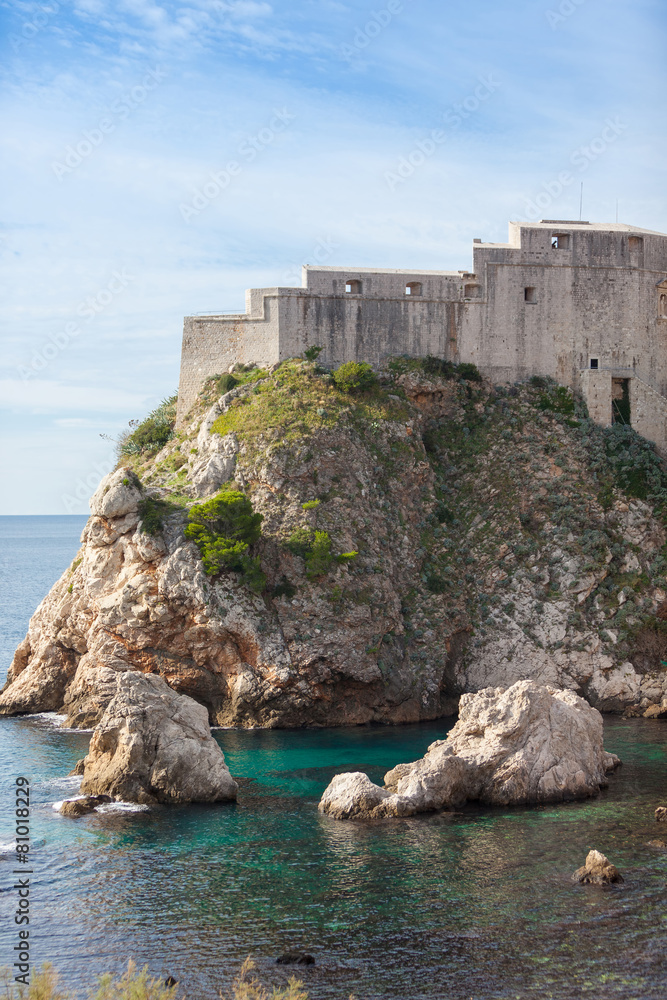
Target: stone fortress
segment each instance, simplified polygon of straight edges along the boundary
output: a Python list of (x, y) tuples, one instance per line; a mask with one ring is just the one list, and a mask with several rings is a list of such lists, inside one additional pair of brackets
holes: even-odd
[(267, 365), (302, 354), (310, 345), (324, 348), (319, 360), (332, 367), (349, 360), (367, 361), (377, 367), (392, 355), (434, 355), (456, 362), (472, 362), (494, 383), (510, 383), (536, 374), (550, 376), (584, 396), (592, 419), (605, 426), (622, 418), (667, 454), (667, 235), (622, 224), (597, 224), (545, 219), (538, 223), (510, 222), (508, 243), (473, 242), (473, 271), (432, 271), (304, 266), (302, 287), (276, 287), (246, 291), (246, 313), (185, 317), (179, 392), (179, 420), (190, 410), (204, 381), (240, 362)]

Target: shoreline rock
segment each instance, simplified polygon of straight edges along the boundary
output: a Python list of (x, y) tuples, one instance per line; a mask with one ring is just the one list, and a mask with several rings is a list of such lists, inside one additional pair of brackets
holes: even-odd
[(592, 849), (587, 856), (584, 866), (580, 867), (573, 875), (572, 879), (582, 884), (604, 885), (608, 884), (621, 883), (625, 881), (618, 870), (607, 858), (604, 854)]
[(103, 794), (101, 795), (90, 795), (77, 798), (64, 800), (58, 810), (61, 815), (71, 818), (79, 818), (96, 810), (97, 806), (110, 803), (113, 801), (109, 795)]
[(319, 811), (336, 819), (364, 820), (408, 815), (445, 808), (456, 808), (471, 799), (492, 805), (519, 805), (562, 801), (596, 795), (607, 783), (607, 773), (621, 763), (617, 757), (603, 750), (603, 725), (600, 713), (570, 691), (560, 691), (523, 680), (505, 690), (491, 688), (461, 697), (460, 718), (446, 739), (432, 743), (422, 760), (396, 766), (385, 775), (385, 788), (380, 788), (361, 772), (336, 775), (322, 796)]
[(225, 763), (223, 753), (211, 734), (206, 709), (187, 696), (177, 694), (158, 676), (124, 672), (116, 680), (116, 691), (92, 737), (89, 752), (83, 763), (82, 793), (94, 795), (106, 794), (126, 802), (145, 804), (235, 801), (238, 788)]

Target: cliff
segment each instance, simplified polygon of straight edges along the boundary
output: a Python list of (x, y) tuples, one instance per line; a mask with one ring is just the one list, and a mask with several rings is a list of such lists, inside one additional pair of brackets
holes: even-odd
[[(207, 706), (213, 724), (252, 726), (336, 725), (372, 721), (397, 723), (437, 717), (455, 710), (460, 693), (528, 678), (575, 691), (601, 710), (667, 715), (667, 592), (664, 521), (665, 476), (651, 447), (626, 426), (600, 430), (577, 411), (570, 392), (542, 378), (510, 389), (479, 382), (470, 367), (395, 359), (379, 384), (353, 387), (307, 361), (289, 361), (270, 370), (237, 371), (235, 387), (229, 378), (209, 382), (178, 434), (172, 433), (173, 411), (165, 405), (124, 439), (120, 466), (96, 491), (77, 558), (40, 605), (15, 656), (0, 701), (2, 714), (52, 710), (66, 712), (69, 726), (88, 727), (98, 722), (114, 693), (118, 671), (159, 673), (171, 687)], [(258, 513), (256, 529), (227, 527), (227, 539), (214, 537), (202, 508), (225, 487), (225, 503), (247, 503), (246, 524)], [(210, 543), (191, 529), (198, 510)]]

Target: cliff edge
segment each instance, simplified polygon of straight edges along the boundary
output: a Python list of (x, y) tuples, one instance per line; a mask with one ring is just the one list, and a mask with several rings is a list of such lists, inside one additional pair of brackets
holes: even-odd
[(598, 428), (586, 419), (567, 390), (539, 377), (522, 386), (500, 387), (481, 382), (471, 366), (452, 366), (434, 359), (395, 359), (380, 380), (345, 380), (305, 361), (286, 361), (270, 370), (242, 370), (209, 382), (179, 433), (163, 406), (121, 442), (121, 465), (96, 490), (78, 556), (37, 609), (14, 659), (0, 699), (0, 714), (64, 711), (69, 726), (88, 728), (99, 722), (116, 689), (117, 674), (129, 670), (158, 674), (174, 689), (206, 706), (212, 724), (275, 727), (417, 721), (454, 712), (461, 693), (528, 679), (575, 691), (601, 710), (667, 716), (667, 593), (664, 512), (667, 478), (651, 446), (627, 427)]

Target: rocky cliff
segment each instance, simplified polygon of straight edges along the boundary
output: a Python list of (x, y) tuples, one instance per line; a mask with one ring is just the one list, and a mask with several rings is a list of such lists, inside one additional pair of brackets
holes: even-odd
[[(650, 447), (626, 427), (600, 430), (578, 413), (569, 392), (541, 379), (509, 389), (475, 381), (473, 372), (435, 362), (395, 360), (380, 383), (346, 391), (313, 362), (289, 361), (270, 371), (238, 371), (235, 388), (210, 382), (180, 433), (153, 417), (123, 441), (121, 465), (96, 491), (77, 558), (35, 612), (26, 638), (18, 648), (0, 702), (0, 713), (64, 711), (70, 726), (89, 727), (99, 721), (115, 690), (119, 670), (159, 674), (171, 687), (205, 705), (214, 724), (254, 726), (335, 725), (370, 721), (403, 722), (454, 712), (460, 693), (528, 678), (575, 691), (602, 710), (667, 715), (667, 596), (663, 469)], [(244, 493), (261, 516), (261, 536), (245, 547), (254, 575), (238, 568), (206, 573), (202, 548), (185, 534), (189, 513), (223, 487)]]

